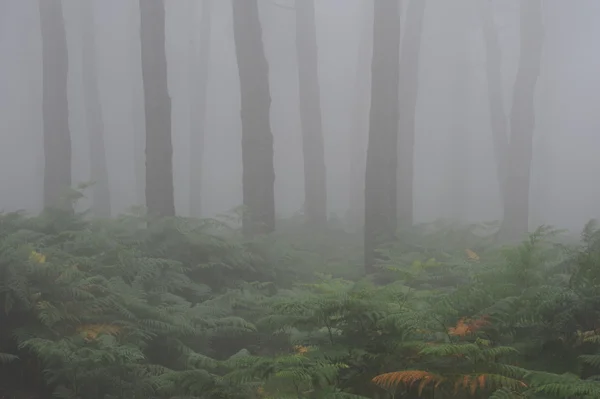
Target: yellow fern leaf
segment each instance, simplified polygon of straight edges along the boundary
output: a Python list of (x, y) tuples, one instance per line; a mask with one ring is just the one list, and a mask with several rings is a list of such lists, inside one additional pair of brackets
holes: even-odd
[(479, 255), (477, 253), (470, 249), (465, 249), (466, 257), (467, 255), (468, 260), (473, 261), (479, 261), (480, 259)]
[(308, 347), (299, 345), (295, 345), (294, 348), (294, 352), (298, 354), (304, 354), (308, 352), (309, 350), (309, 348)]
[(30, 261), (36, 262), (37, 263), (42, 264), (46, 262), (46, 255), (40, 253), (35, 251), (32, 251), (29, 257)]

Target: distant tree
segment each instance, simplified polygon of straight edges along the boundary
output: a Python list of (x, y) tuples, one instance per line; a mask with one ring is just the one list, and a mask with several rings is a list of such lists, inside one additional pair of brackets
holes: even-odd
[(307, 224), (313, 227), (327, 225), (327, 197), (326, 170), (320, 99), (320, 91), (318, 71), (318, 54), (315, 17), (315, 7), (314, 0), (296, 0), (296, 45), (299, 79), (300, 114), (303, 142), (305, 202), (304, 210)]
[(398, 0), (377, 0), (374, 4), (374, 18), (370, 123), (366, 168), (365, 193), (365, 267), (367, 272), (372, 272), (376, 259), (376, 251), (379, 246), (394, 239), (397, 225), (397, 184), (399, 109), (399, 64), (400, 32), (400, 5)]
[(61, 0), (39, 0), (39, 4), (42, 44), (43, 74), (43, 133), (45, 162), (44, 175), (44, 208), (49, 209), (55, 209), (72, 210), (72, 206), (67, 196), (72, 183), (71, 158), (72, 151), (68, 117), (67, 81), (68, 73), (68, 52)]
[[(195, 25), (192, 19), (192, 34), (194, 38), (190, 43), (190, 120), (190, 162), (191, 166), (190, 177), (190, 215), (197, 217), (202, 216), (202, 178), (207, 101), (207, 88), (208, 84), (211, 44), (211, 24), (212, 0), (201, 0), (202, 12), (199, 24), (199, 41), (196, 40), (196, 34)], [(196, 0), (191, 0), (192, 4), (196, 4)], [(195, 11), (190, 14), (195, 16)]]
[(157, 216), (175, 216), (173, 180), (173, 167), (172, 162), (173, 150), (171, 132), (171, 101), (168, 90), (167, 67), (165, 44), (165, 10), (163, 0), (139, 0), (141, 43), (142, 70), (144, 89), (146, 132), (146, 203), (149, 214)]
[(355, 78), (354, 106), (352, 118), (351, 147), (349, 189), (349, 221), (354, 230), (363, 231), (365, 211), (364, 205), (365, 195), (365, 178), (366, 150), (369, 132), (369, 111), (371, 99), (370, 87), (371, 83), (371, 73), (373, 21), (373, 2), (368, 2), (361, 3), (360, 22), (361, 29), (357, 57), (357, 64)]
[(133, 128), (132, 132), (134, 149), (133, 160), (134, 164), (135, 192), (135, 197), (136, 205), (144, 205), (146, 201), (145, 187), (146, 173), (145, 163), (146, 159), (145, 152), (146, 139), (144, 94), (143, 79), (141, 71), (141, 49), (140, 26), (141, 25), (139, 8), (138, 4), (133, 3), (131, 18), (131, 25), (134, 27), (130, 30), (131, 35), (128, 41), (129, 45), (130, 59), (129, 70), (131, 82), (131, 117)]
[(419, 84), (419, 67), (421, 40), (424, 16), (427, 2), (423, 0), (411, 0), (408, 6), (405, 31), (402, 40), (400, 59), (400, 92), (399, 96), (400, 106), (400, 123), (398, 143), (398, 191), (397, 195), (398, 211), (398, 223), (402, 226), (412, 226), (414, 217), (413, 197), (414, 168), (415, 123)]
[(94, 0), (81, 2), (82, 12), (82, 63), (83, 85), (83, 95), (85, 107), (87, 128), (90, 142), (90, 156), (91, 180), (95, 183), (92, 187), (92, 209), (95, 216), (102, 217), (111, 217), (111, 200), (109, 187), (106, 152), (104, 126), (102, 109), (98, 87), (98, 81), (96, 67), (96, 45), (95, 40)]
[(492, 7), (490, 2), (483, 1), (478, 3), (486, 53), (486, 58), (485, 62), (486, 68), (490, 121), (493, 138), (494, 153), (496, 161), (496, 173), (499, 186), (500, 198), (502, 202), (504, 197), (506, 180), (508, 156), (508, 148), (509, 144), (507, 119), (504, 104), (504, 97), (501, 67), (502, 59), (502, 53), (496, 29), (493, 19)]
[(529, 224), (529, 198), (531, 174), (531, 164), (533, 156), (533, 135), (535, 127), (535, 111), (534, 102), (536, 85), (540, 74), (544, 35), (541, 0), (531, 0), (524, 2), (520, 2), (520, 58), (514, 87), (510, 123), (511, 133), (508, 154), (506, 185), (504, 200), (504, 215), (499, 237), (503, 241), (518, 241), (528, 232)]
[(275, 211), (274, 188), (275, 175), (273, 161), (273, 137), (270, 125), (270, 111), (271, 99), (269, 83), (269, 71), (262, 40), (262, 28), (260, 22), (257, 0), (232, 0), (234, 36), (240, 83), (241, 105), (242, 138), (243, 190), (243, 203), (245, 210), (243, 221), (243, 230), (246, 235), (272, 232), (275, 228)]

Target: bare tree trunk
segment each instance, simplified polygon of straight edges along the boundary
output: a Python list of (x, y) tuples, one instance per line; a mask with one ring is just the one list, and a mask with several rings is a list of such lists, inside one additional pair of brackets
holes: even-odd
[(528, 232), (529, 210), (529, 197), (531, 173), (531, 164), (533, 153), (533, 135), (535, 127), (535, 109), (534, 104), (536, 84), (540, 74), (544, 32), (541, 0), (531, 0), (520, 3), (520, 38), (521, 44), (519, 65), (513, 93), (513, 99), (510, 124), (511, 132), (507, 170), (506, 192), (504, 204), (504, 217), (499, 236), (501, 240), (507, 242), (519, 240)]
[(413, 196), (415, 128), (416, 109), (418, 96), (419, 63), (423, 22), (426, 6), (426, 0), (411, 0), (408, 7), (406, 19), (406, 26), (402, 44), (400, 59), (400, 123), (398, 143), (398, 192), (397, 196), (398, 216), (398, 221), (401, 226), (412, 226), (414, 217)]
[(68, 197), (72, 182), (71, 169), (71, 155), (72, 151), (68, 117), (67, 81), (68, 77), (68, 56), (66, 36), (61, 0), (40, 0), (39, 3), (42, 43), (43, 71), (43, 128), (45, 164), (44, 173), (44, 208), (49, 209), (59, 209), (71, 211), (72, 205)]
[(362, 29), (357, 56), (356, 82), (352, 137), (350, 168), (349, 218), (351, 226), (355, 229), (362, 231), (364, 224), (365, 209), (364, 205), (365, 195), (365, 182), (366, 150), (369, 132), (369, 111), (371, 100), (371, 68), (373, 35), (373, 3), (366, 2), (368, 8), (365, 12), (364, 20), (361, 25)]
[(95, 216), (100, 217), (111, 217), (111, 203), (108, 176), (102, 107), (98, 87), (98, 81), (96, 67), (96, 58), (94, 7), (93, 0), (82, 2), (83, 22), (82, 59), (83, 91), (89, 140), (90, 140), (90, 156), (91, 178), (94, 183), (92, 187), (92, 209)]
[(173, 150), (171, 132), (171, 101), (168, 90), (167, 67), (165, 44), (165, 11), (163, 0), (140, 0), (140, 22), (141, 42), (142, 70), (144, 86), (146, 133), (146, 203), (149, 214), (157, 216), (175, 216), (173, 185), (173, 169), (172, 162)]
[[(198, 217), (202, 216), (202, 179), (206, 118), (207, 97), (211, 44), (211, 22), (212, 0), (202, 0), (202, 14), (200, 22), (200, 39), (196, 46), (196, 40), (191, 40), (190, 51), (191, 78), (190, 99), (190, 168), (190, 216)], [(191, 30), (194, 37), (195, 37), (195, 30)]]
[(381, 245), (394, 239), (397, 225), (397, 169), (398, 165), (399, 85), (400, 12), (399, 0), (379, 0), (374, 3), (374, 20), (372, 74), (372, 88), (369, 139), (367, 154), (365, 189), (365, 267), (367, 272), (372, 272), (376, 259), (376, 251)]
[(262, 30), (259, 17), (257, 0), (232, 0), (234, 36), (240, 83), (241, 103), (242, 138), (243, 188), (243, 203), (245, 208), (243, 222), (243, 232), (248, 235), (273, 232), (275, 227), (275, 211), (274, 188), (275, 175), (273, 161), (273, 137), (270, 125), (270, 111), (271, 99), (268, 76), (269, 71), (262, 40)]
[(318, 68), (318, 49), (317, 45), (314, 0), (296, 0), (296, 45), (299, 79), (299, 94), (300, 114), (303, 142), (305, 197), (305, 204), (304, 209), (307, 225), (314, 227), (321, 227), (327, 225), (327, 198), (326, 169), (322, 125)]
[(500, 44), (494, 23), (492, 10), (490, 2), (479, 2), (481, 20), (486, 52), (486, 62), (487, 84), (491, 127), (493, 136), (494, 153), (496, 161), (496, 168), (497, 178), (499, 186), (500, 198), (502, 202), (505, 192), (508, 156), (508, 150), (509, 142), (507, 128), (507, 119), (504, 107), (504, 98), (501, 67), (502, 61), (502, 56)]
[(146, 177), (145, 162), (145, 151), (146, 139), (143, 78), (141, 76), (141, 63), (138, 68), (137, 62), (141, 62), (141, 46), (140, 29), (141, 19), (139, 7), (135, 5), (131, 23), (136, 27), (132, 31), (132, 36), (129, 42), (129, 48), (132, 59), (130, 66), (132, 105), (131, 103), (132, 113), (134, 157), (135, 195), (136, 205), (141, 206), (146, 203), (145, 184)]

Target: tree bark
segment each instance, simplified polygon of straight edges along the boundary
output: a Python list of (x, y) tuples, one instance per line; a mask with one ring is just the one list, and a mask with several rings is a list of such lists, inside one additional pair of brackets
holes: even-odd
[(90, 145), (90, 156), (91, 178), (94, 183), (92, 187), (92, 211), (96, 217), (111, 217), (111, 200), (109, 187), (104, 130), (103, 115), (98, 86), (98, 81), (96, 67), (95, 22), (94, 17), (93, 0), (82, 2), (83, 21), (82, 48), (82, 67), (84, 99), (86, 114), (86, 120)]
[(71, 168), (71, 158), (72, 152), (69, 126), (67, 89), (68, 69), (68, 54), (66, 36), (61, 0), (39, 0), (39, 6), (42, 41), (43, 75), (43, 132), (45, 161), (44, 176), (44, 208), (49, 209), (57, 209), (72, 211), (72, 205), (68, 195), (72, 183)]
[(364, 9), (365, 15), (361, 21), (361, 32), (357, 57), (357, 64), (355, 85), (355, 102), (354, 106), (352, 140), (350, 166), (349, 218), (351, 227), (357, 231), (363, 231), (365, 211), (364, 201), (365, 197), (365, 180), (366, 150), (369, 132), (369, 117), (371, 98), (371, 73), (373, 21), (373, 3), (367, 2), (368, 9)]
[(273, 161), (273, 137), (270, 125), (270, 111), (271, 99), (268, 76), (269, 71), (262, 40), (262, 30), (259, 17), (257, 0), (232, 0), (234, 37), (240, 83), (241, 105), (242, 138), (243, 190), (243, 204), (245, 208), (243, 220), (243, 232), (247, 235), (269, 233), (275, 230), (275, 211), (274, 188), (275, 175)]
[(531, 173), (531, 165), (533, 153), (533, 135), (535, 127), (535, 109), (534, 104), (536, 84), (540, 75), (544, 33), (542, 14), (542, 0), (529, 0), (520, 4), (520, 40), (521, 44), (519, 64), (514, 88), (510, 122), (511, 134), (509, 148), (507, 171), (506, 192), (504, 204), (504, 217), (499, 236), (500, 240), (509, 242), (521, 240), (528, 233), (529, 211), (529, 197)]
[(150, 215), (166, 217), (175, 215), (173, 184), (173, 169), (172, 162), (173, 150), (171, 132), (171, 101), (168, 90), (167, 67), (165, 44), (165, 11), (163, 0), (140, 0), (140, 20), (142, 69), (144, 87), (146, 133), (146, 185), (145, 189), (147, 210)]
[[(202, 11), (200, 23), (199, 41), (196, 45), (196, 40), (191, 41), (190, 50), (191, 80), (190, 101), (190, 186), (190, 216), (201, 217), (202, 213), (202, 182), (207, 101), (207, 88), (208, 84), (211, 44), (211, 22), (212, 0), (202, 0)], [(195, 38), (195, 29), (191, 30)]]
[(300, 115), (303, 143), (304, 175), (305, 202), (304, 207), (305, 219), (308, 226), (315, 227), (322, 227), (327, 225), (327, 199), (326, 170), (320, 99), (320, 91), (318, 71), (318, 52), (316, 30), (314, 0), (296, 0), (296, 46), (299, 80), (299, 93)]
[(373, 57), (372, 62), (372, 88), (369, 137), (366, 166), (365, 195), (365, 267), (367, 272), (373, 272), (376, 260), (376, 251), (381, 245), (393, 240), (397, 225), (397, 189), (399, 102), (399, 64), (400, 32), (400, 5), (398, 0), (379, 0), (374, 3)]
[(501, 49), (496, 29), (494, 25), (492, 9), (489, 2), (483, 1), (479, 3), (483, 34), (485, 44), (486, 56), (485, 62), (486, 66), (488, 97), (489, 103), (490, 121), (493, 139), (494, 152), (496, 163), (496, 171), (499, 188), (500, 197), (502, 204), (505, 193), (509, 142), (507, 128), (507, 119), (504, 107), (504, 98), (501, 67), (502, 59)]
[(414, 192), (414, 158), (416, 109), (418, 97), (419, 63), (423, 22), (426, 6), (426, 0), (411, 0), (407, 11), (405, 32), (402, 41), (400, 60), (400, 123), (398, 143), (398, 191), (397, 196), (398, 222), (401, 226), (408, 227), (413, 226), (414, 212), (413, 200)]
[(136, 205), (141, 206), (146, 203), (145, 184), (146, 177), (145, 162), (145, 151), (146, 139), (143, 78), (141, 76), (141, 44), (140, 29), (141, 19), (139, 7), (135, 5), (131, 23), (134, 27), (129, 43), (129, 49), (132, 57), (130, 66), (131, 86), (131, 102), (133, 133), (134, 155), (135, 197)]

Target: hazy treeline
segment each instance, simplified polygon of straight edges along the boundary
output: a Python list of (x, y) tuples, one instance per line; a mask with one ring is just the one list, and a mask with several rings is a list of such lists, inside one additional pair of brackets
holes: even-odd
[[(102, 212), (114, 215), (143, 202), (145, 134), (148, 117), (156, 117), (160, 124), (171, 128), (174, 205), (178, 215), (213, 216), (242, 204), (243, 186), (240, 75), (242, 68), (252, 86), (261, 75), (268, 80), (268, 114), (273, 137), (274, 193), (276, 214), (286, 217), (304, 208), (306, 172), (320, 189), (310, 194), (316, 203), (327, 201), (322, 210), (362, 225), (365, 166), (369, 131), (399, 130), (398, 166), (399, 179), (411, 180), (415, 223), (445, 217), (469, 221), (501, 219), (504, 211), (498, 176), (520, 175), (526, 162), (504, 157), (506, 172), (497, 170), (499, 131), (505, 133), (507, 151), (511, 129), (521, 129), (514, 115), (533, 105), (529, 215), (530, 226), (546, 223), (577, 229), (589, 218), (598, 216), (599, 187), (593, 183), (600, 163), (595, 151), (600, 141), (600, 119), (596, 110), (600, 94), (597, 18), (600, 6), (596, 0), (580, 0), (575, 4), (558, 0), (532, 1), (527, 7), (517, 0), (480, 2), (472, 0), (382, 1), (387, 6), (400, 8), (396, 21), (368, 0), (257, 0), (259, 27), (248, 26), (250, 2), (186, 0), (164, 2), (164, 45), (166, 82), (144, 77), (140, 0), (62, 1), (61, 15), (55, 15), (57, 0), (3, 0), (0, 13), (0, 131), (2, 135), (0, 174), (0, 205), (5, 210), (25, 209), (35, 213), (43, 208), (44, 166), (44, 113), (66, 112), (70, 132), (72, 183), (87, 182), (106, 171), (107, 185), (103, 188), (101, 179), (86, 195), (110, 197)], [(67, 110), (55, 111), (61, 99), (53, 97), (43, 106), (43, 70), (43, 36), (50, 44), (49, 56), (66, 65)], [(144, 90), (148, 96), (152, 82), (170, 100), (170, 111), (162, 106), (160, 114), (144, 112)], [(381, 72), (388, 77), (379, 85), (384, 97), (373, 100), (373, 84), (380, 82), (375, 57), (396, 57), (398, 70)], [(65, 52), (56, 51), (55, 27), (44, 23), (42, 5), (49, 20), (62, 16), (66, 41)], [(155, 49), (161, 47), (155, 21), (150, 23), (148, 58), (157, 77)], [(251, 46), (263, 46), (268, 75), (250, 73), (255, 63)], [(392, 110), (387, 98), (398, 96), (397, 127), (380, 126)], [(322, 132), (322, 150), (303, 141), (303, 132)], [(303, 148), (310, 153), (312, 169), (304, 167)], [(414, 153), (406, 152), (411, 142), (411, 122), (414, 126)], [(373, 103), (388, 104), (389, 111), (373, 110)], [(535, 83), (527, 78), (532, 69), (540, 69)], [(260, 43), (246, 34), (258, 27)], [(405, 191), (399, 191), (399, 207), (407, 203)], [(523, 183), (506, 183), (508, 192)], [(51, 77), (45, 82), (58, 86), (62, 83)], [(260, 102), (252, 93), (251, 108)], [(158, 18), (149, 5), (148, 16)], [(534, 24), (541, 23), (541, 31), (536, 33)], [(385, 178), (379, 171), (371, 179)]]

